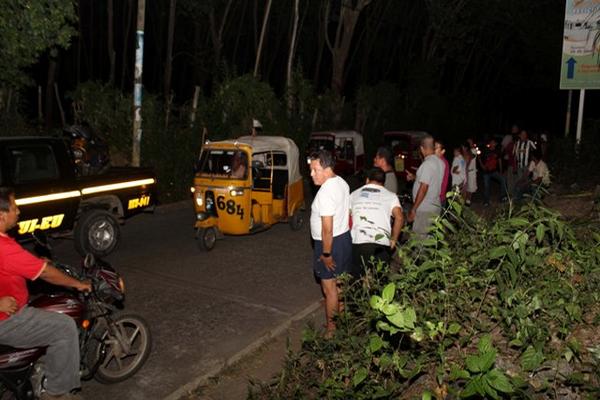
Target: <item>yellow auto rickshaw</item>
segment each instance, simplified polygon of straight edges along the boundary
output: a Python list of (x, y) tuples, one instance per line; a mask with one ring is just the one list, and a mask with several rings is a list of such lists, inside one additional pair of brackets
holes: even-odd
[(299, 154), (298, 147), (291, 139), (278, 136), (246, 136), (233, 140), (207, 142), (203, 147), (197, 163), (192, 191), (196, 215), (195, 229), (199, 247), (207, 251), (213, 250), (217, 239), (227, 235), (242, 235), (260, 232), (279, 222), (288, 222), (293, 230), (299, 230), (304, 222), (303, 210), (304, 206), (304, 197), (303, 182), (299, 167)]

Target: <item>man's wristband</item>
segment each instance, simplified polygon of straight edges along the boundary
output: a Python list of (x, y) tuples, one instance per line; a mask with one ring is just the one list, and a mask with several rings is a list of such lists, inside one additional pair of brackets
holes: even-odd
[(322, 256), (326, 258), (331, 257), (331, 253), (327, 252), (323, 252), (322, 255)]

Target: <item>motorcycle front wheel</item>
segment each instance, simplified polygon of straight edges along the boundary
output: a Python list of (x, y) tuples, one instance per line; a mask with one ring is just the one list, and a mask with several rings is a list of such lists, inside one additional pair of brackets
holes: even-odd
[(100, 341), (101, 345), (97, 347), (96, 356), (98, 360), (102, 360), (94, 376), (97, 381), (104, 383), (115, 383), (123, 381), (134, 375), (144, 364), (150, 354), (152, 343), (152, 339), (150, 330), (145, 320), (138, 316), (133, 314), (124, 314), (114, 317), (112, 324), (112, 328), (107, 326), (101, 336)]

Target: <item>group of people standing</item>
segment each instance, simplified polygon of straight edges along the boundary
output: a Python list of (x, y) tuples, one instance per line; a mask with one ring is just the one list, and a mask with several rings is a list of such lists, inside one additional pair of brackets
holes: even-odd
[(500, 144), (493, 138), (489, 139), (485, 144), (484, 148), (481, 152), (475, 142), (471, 139), (461, 146), (454, 148), (454, 158), (452, 164), (452, 186), (463, 194), (466, 204), (470, 205), (473, 194), (478, 191), (478, 174), (482, 173), (484, 207), (490, 204), (492, 182), (498, 182), (501, 203), (511, 197), (517, 201), (522, 199), (524, 194), (533, 192), (540, 186), (548, 187), (550, 183), (550, 175), (548, 167), (544, 159), (546, 155), (547, 141), (547, 135), (542, 133), (537, 143), (530, 139), (528, 132), (514, 125), (509, 134), (505, 135)]
[[(334, 316), (341, 311), (337, 277), (344, 272), (359, 277), (367, 264), (376, 261), (389, 261), (392, 251), (396, 248), (405, 220), (404, 213), (398, 197), (398, 183), (394, 169), (394, 155), (388, 147), (379, 147), (373, 161), (374, 168), (368, 172), (365, 185), (350, 193), (349, 185), (334, 172), (335, 159), (327, 150), (321, 150), (310, 155), (310, 173), (315, 185), (320, 187), (311, 206), (310, 228), (314, 244), (313, 268), (315, 275), (320, 281), (325, 300), (327, 335), (331, 335), (335, 329)], [(549, 171), (543, 159), (541, 146), (529, 139), (527, 132), (515, 126), (498, 147), (496, 139), (490, 139), (481, 153), (473, 140), (455, 149), (451, 166), (446, 158), (444, 144), (428, 135), (421, 138), (419, 149), (422, 157), (422, 162), (415, 173), (406, 172), (407, 181), (414, 181), (412, 192), (412, 205), (406, 216), (407, 223), (412, 223), (411, 234), (420, 239), (426, 238), (433, 222), (444, 208), (450, 181), (453, 190), (462, 194), (467, 205), (471, 205), (471, 197), (477, 190), (478, 171), (482, 171), (484, 188), (484, 205), (489, 205), (492, 180), (500, 185), (500, 200), (504, 201), (511, 194), (517, 199), (537, 185), (549, 185)]]
[[(342, 304), (339, 299), (339, 288), (337, 277), (344, 272), (359, 277), (372, 259), (386, 261), (390, 259), (391, 253), (396, 247), (404, 222), (404, 214), (397, 193), (397, 181), (393, 166), (393, 155), (389, 149), (383, 147), (378, 149), (374, 162), (374, 168), (368, 173), (365, 185), (351, 193), (345, 180), (335, 174), (333, 157), (327, 150), (321, 150), (310, 155), (310, 171), (313, 182), (320, 187), (312, 203), (310, 221), (311, 235), (314, 241), (313, 266), (315, 275), (320, 281), (325, 303), (327, 335), (331, 335), (335, 329), (334, 316), (341, 311)], [(415, 175), (409, 177), (414, 180), (413, 203), (406, 219), (413, 224), (412, 230), (415, 235), (425, 237), (434, 218), (439, 215), (445, 198), (442, 189), (444, 178), (447, 185), (449, 177), (449, 167), (436, 152), (434, 139), (428, 135), (421, 140), (420, 149), (424, 160)]]

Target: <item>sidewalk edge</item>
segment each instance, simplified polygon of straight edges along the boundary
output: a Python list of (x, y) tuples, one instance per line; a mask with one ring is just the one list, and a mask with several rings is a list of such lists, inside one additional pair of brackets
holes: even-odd
[(206, 383), (226, 368), (238, 362), (243, 358), (253, 353), (269, 341), (285, 332), (295, 322), (303, 319), (317, 310), (321, 305), (321, 299), (311, 304), (307, 307), (295, 314), (291, 316), (275, 327), (271, 329), (241, 350), (229, 357), (202, 375), (193, 379), (179, 388), (169, 395), (163, 398), (163, 400), (179, 400), (184, 396)]

